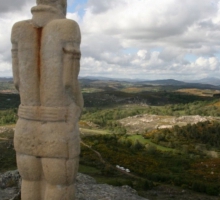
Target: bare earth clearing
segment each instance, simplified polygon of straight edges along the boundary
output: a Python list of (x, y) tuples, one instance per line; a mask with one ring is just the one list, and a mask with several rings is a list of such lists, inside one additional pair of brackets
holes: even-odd
[(176, 125), (180, 126), (184, 126), (188, 124), (195, 124), (199, 122), (209, 121), (213, 121), (214, 120), (219, 121), (220, 119), (219, 117), (205, 116), (201, 116), (197, 115), (193, 116), (182, 116), (178, 117), (174, 116), (170, 116), (152, 115), (144, 114), (142, 115), (137, 115), (119, 120), (120, 123), (127, 129), (127, 133), (130, 134), (143, 133), (156, 129), (171, 128)]

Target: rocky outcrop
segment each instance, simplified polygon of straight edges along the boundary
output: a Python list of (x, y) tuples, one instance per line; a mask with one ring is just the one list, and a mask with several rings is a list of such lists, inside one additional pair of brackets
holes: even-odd
[(0, 199), (3, 200), (20, 200), (20, 194), (21, 179), (19, 174), (17, 170), (13, 171), (9, 171), (5, 173), (0, 175)]
[[(77, 176), (76, 184), (77, 190), (76, 196), (77, 196), (76, 200), (146, 200), (148, 199), (138, 196), (136, 191), (130, 187), (128, 186), (117, 187), (105, 184), (97, 184), (94, 178), (84, 174), (78, 173)], [(0, 175), (0, 199), (3, 200), (20, 200), (20, 187), (21, 179), (19, 174), (17, 170), (13, 171), (10, 171)]]

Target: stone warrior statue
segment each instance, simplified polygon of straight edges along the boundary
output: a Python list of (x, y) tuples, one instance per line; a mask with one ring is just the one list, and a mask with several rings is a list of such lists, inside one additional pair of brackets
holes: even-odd
[(77, 77), (79, 72), (80, 64), (80, 45), (81, 37), (79, 28), (76, 22), (72, 20), (66, 19), (66, 0), (37, 0), (37, 4), (31, 10), (33, 16), (32, 19), (18, 22), (13, 26), (11, 39), (12, 43), (12, 55), (14, 83), (16, 88), (20, 92), (21, 103), (19, 107), (18, 114), (19, 118), (15, 129), (14, 144), (16, 152), (17, 162), (18, 169), (22, 177), (22, 183), (21, 196), (22, 200), (75, 200), (75, 179), (78, 168), (80, 145), (78, 122), (83, 106), (83, 101)]

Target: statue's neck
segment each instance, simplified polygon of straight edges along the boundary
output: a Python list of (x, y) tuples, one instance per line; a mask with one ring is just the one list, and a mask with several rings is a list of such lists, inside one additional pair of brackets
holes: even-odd
[(39, 6), (32, 7), (31, 11), (33, 16), (32, 19), (32, 23), (33, 21), (34, 26), (39, 27), (44, 27), (46, 24), (55, 19), (64, 19), (65, 17), (65, 16), (62, 12), (55, 8), (51, 6), (45, 5), (37, 5)]

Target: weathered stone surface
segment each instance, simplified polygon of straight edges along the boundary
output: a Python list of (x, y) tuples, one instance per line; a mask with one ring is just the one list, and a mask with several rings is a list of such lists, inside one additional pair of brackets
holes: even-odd
[(31, 9), (33, 18), (15, 23), (12, 29), (11, 39), (12, 45), (12, 63), (14, 82), (16, 88), (19, 92), (21, 101), (18, 112), (19, 119), (16, 125), (14, 139), (14, 145), (16, 152), (17, 166), (22, 177), (21, 200), (63, 200), (75, 199), (75, 182), (79, 159), (80, 145), (78, 122), (83, 106), (83, 100), (78, 81), (81, 54), (80, 49), (81, 36), (78, 24), (74, 21), (66, 18), (66, 0), (37, 0), (37, 5)]
[[(76, 183), (76, 189), (77, 187), (76, 196), (76, 200), (148, 200), (137, 195), (137, 193), (135, 190), (128, 186), (116, 187), (110, 185), (104, 184), (97, 184), (95, 180), (91, 177), (87, 175), (79, 173), (77, 174)], [(14, 183), (11, 187), (8, 188), (0, 189), (0, 199), (3, 200), (20, 200), (19, 190), (20, 186), (18, 176), (19, 176), (18, 171), (14, 171), (12, 172), (7, 172), (6, 174), (0, 175), (0, 184), (4, 184), (10, 182), (11, 179), (16, 181)]]
[(19, 200), (20, 200), (19, 198), (17, 199), (16, 198), (17, 195), (19, 197), (19, 193), (21, 185), (21, 178), (18, 171), (16, 170), (14, 171), (9, 171), (5, 173), (0, 175), (0, 199), (3, 200), (7, 200), (11, 198), (14, 198), (10, 200)]

